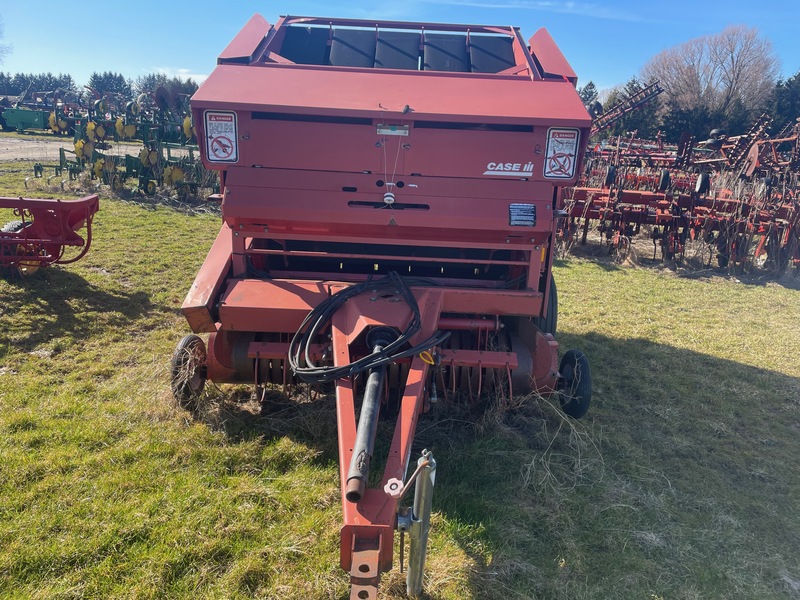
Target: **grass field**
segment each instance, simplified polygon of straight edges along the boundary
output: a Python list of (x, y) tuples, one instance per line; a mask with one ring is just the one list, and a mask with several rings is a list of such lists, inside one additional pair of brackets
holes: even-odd
[[(560, 298), (559, 343), (584, 350), (593, 365), (594, 404), (584, 421), (570, 422), (544, 402), (527, 398), (507, 410), (474, 415), (462, 410), (425, 415), (420, 423), (416, 445), (434, 450), (438, 465), (426, 589), (434, 599), (638, 599), (643, 600), (800, 598), (800, 300), (793, 281), (751, 284), (712, 271), (690, 276), (664, 268), (621, 267), (573, 258), (555, 266)], [(289, 403), (260, 417), (245, 387), (210, 389), (207, 409), (194, 416), (173, 406), (169, 393), (168, 362), (175, 344), (189, 330), (178, 308), (218, 229), (218, 217), (102, 197), (91, 252), (75, 265), (42, 269), (30, 278), (0, 277), (0, 598), (347, 598), (347, 576), (338, 568), (339, 495), (333, 400)], [(24, 163), (0, 165), (0, 195), (38, 195), (24, 188)], [(382, 579), (382, 598), (402, 598), (403, 580), (396, 569)]]

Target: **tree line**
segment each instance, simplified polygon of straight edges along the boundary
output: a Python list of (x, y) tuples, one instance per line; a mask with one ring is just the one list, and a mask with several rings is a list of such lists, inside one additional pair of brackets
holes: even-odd
[(778, 78), (779, 62), (769, 41), (759, 35), (757, 30), (743, 26), (730, 26), (720, 33), (694, 39), (660, 53), (649, 60), (640, 71), (625, 84), (601, 94), (592, 81), (577, 90), (587, 107), (599, 111), (598, 100), (606, 110), (643, 89), (652, 82), (658, 81), (665, 92), (616, 122), (602, 133), (603, 138), (634, 133), (641, 139), (655, 139), (660, 131), (665, 142), (677, 143), (688, 134), (700, 141), (707, 139), (714, 128), (733, 136), (744, 133), (764, 111), (772, 117), (772, 132), (777, 133), (794, 124), (800, 116), (800, 71), (787, 79)]
[[(140, 76), (134, 79), (127, 79), (119, 73), (105, 72), (101, 73), (97, 72), (92, 73), (86, 86), (80, 89), (71, 76), (66, 74), (54, 75), (50, 73), (33, 74), (17, 73), (13, 74), (0, 71), (0, 97), (7, 96), (16, 97), (26, 94), (60, 92), (61, 96), (89, 101), (110, 95), (126, 100), (131, 100), (141, 94), (154, 94), (159, 87), (163, 87), (173, 96), (180, 94), (192, 95), (198, 88), (198, 83), (191, 78), (169, 77), (158, 72)], [(36, 101), (32, 96), (24, 98), (26, 102)]]

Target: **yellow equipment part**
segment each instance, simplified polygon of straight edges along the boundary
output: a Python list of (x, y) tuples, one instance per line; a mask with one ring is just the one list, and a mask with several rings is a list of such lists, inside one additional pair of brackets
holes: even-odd
[(183, 121), (183, 131), (184, 135), (187, 139), (187, 140), (191, 138), (193, 134), (193, 130), (191, 117), (186, 116)]
[(78, 140), (74, 145), (75, 154), (78, 159), (83, 158), (83, 150), (85, 143), (83, 140)]
[(94, 122), (90, 121), (86, 123), (85, 132), (85, 136), (88, 141), (93, 141), (95, 137), (95, 133), (96, 125)]
[(32, 275), (41, 267), (39, 261), (27, 260), (23, 260), (17, 263), (17, 268), (21, 275), (27, 276)]
[(93, 172), (95, 177), (99, 179), (102, 175), (104, 169), (105, 159), (101, 158), (96, 160), (93, 166)]
[[(15, 265), (20, 274), (24, 276), (33, 275), (40, 267), (40, 262), (35, 260), (21, 260)], [(16, 255), (26, 255), (30, 256), (32, 253), (27, 251), (25, 247), (21, 245), (18, 245), (16, 251)]]
[(185, 173), (183, 169), (176, 165), (165, 167), (163, 176), (164, 184), (169, 186), (173, 186), (179, 182), (183, 181), (185, 177)]
[(51, 112), (48, 118), (48, 123), (50, 127), (55, 133), (59, 132), (58, 124), (56, 118), (55, 112)]
[(154, 166), (158, 164), (158, 157), (159, 159), (158, 152), (155, 150), (150, 150), (148, 153), (148, 162), (150, 166)]
[(120, 138), (124, 138), (125, 137), (124, 132), (124, 122), (122, 118), (123, 117), (118, 117), (115, 122), (115, 130)]
[(150, 150), (145, 147), (140, 151), (139, 156), (140, 161), (143, 166), (148, 167), (157, 166), (159, 159), (159, 153), (155, 150)]
[(135, 124), (129, 124), (124, 126), (124, 137), (127, 138), (132, 138), (134, 137), (136, 133), (136, 129), (137, 129)]
[(146, 185), (146, 194), (151, 195), (155, 194), (156, 188), (156, 181), (154, 180), (149, 180)]
[(105, 138), (106, 134), (106, 130), (105, 126), (101, 124), (97, 124), (95, 130), (95, 136), (98, 141), (102, 140)]
[(177, 166), (174, 166), (172, 170), (171, 185), (175, 185), (175, 184), (184, 180), (185, 176), (184, 170)]

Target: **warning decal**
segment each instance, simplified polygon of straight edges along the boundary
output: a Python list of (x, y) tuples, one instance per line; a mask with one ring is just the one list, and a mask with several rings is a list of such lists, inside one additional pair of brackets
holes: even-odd
[(546, 154), (544, 165), (544, 178), (569, 179), (575, 177), (580, 131), (575, 129), (552, 128), (548, 130)]
[(212, 162), (233, 163), (238, 162), (237, 124), (236, 113), (229, 111), (206, 111), (204, 115), (207, 161)]

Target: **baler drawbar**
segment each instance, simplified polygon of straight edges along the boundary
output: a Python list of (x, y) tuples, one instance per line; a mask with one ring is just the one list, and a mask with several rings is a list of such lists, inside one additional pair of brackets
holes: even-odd
[[(545, 29), (524, 41), (516, 27), (366, 21), (285, 16), (272, 26), (256, 14), (221, 54), (216, 68), (191, 100), (204, 166), (220, 171), (223, 225), (182, 306), (193, 333), (181, 340), (172, 359), (172, 390), (180, 405), (197, 405), (206, 380), (221, 383), (251, 382), (259, 390), (272, 385), (332, 383), (335, 387), (342, 508), (340, 565), (350, 576), (352, 599), (376, 599), (380, 575), (393, 567), (396, 531), (401, 532), (400, 557), (404, 556), (403, 534), (409, 533), (407, 588), (410, 596), (421, 594), (435, 475), (438, 466), (430, 450), (423, 450), (409, 475), (417, 420), (434, 403), (464, 397), (476, 399), (502, 383), (509, 394), (555, 394), (567, 415), (580, 418), (589, 406), (591, 389), (588, 361), (582, 353), (569, 350), (558, 363), (556, 285), (551, 273), (559, 188), (575, 184), (591, 123), (575, 89), (576, 76)], [(388, 455), (374, 458), (380, 413), (396, 420)], [(402, 507), (403, 498), (413, 485), (413, 506)]]

